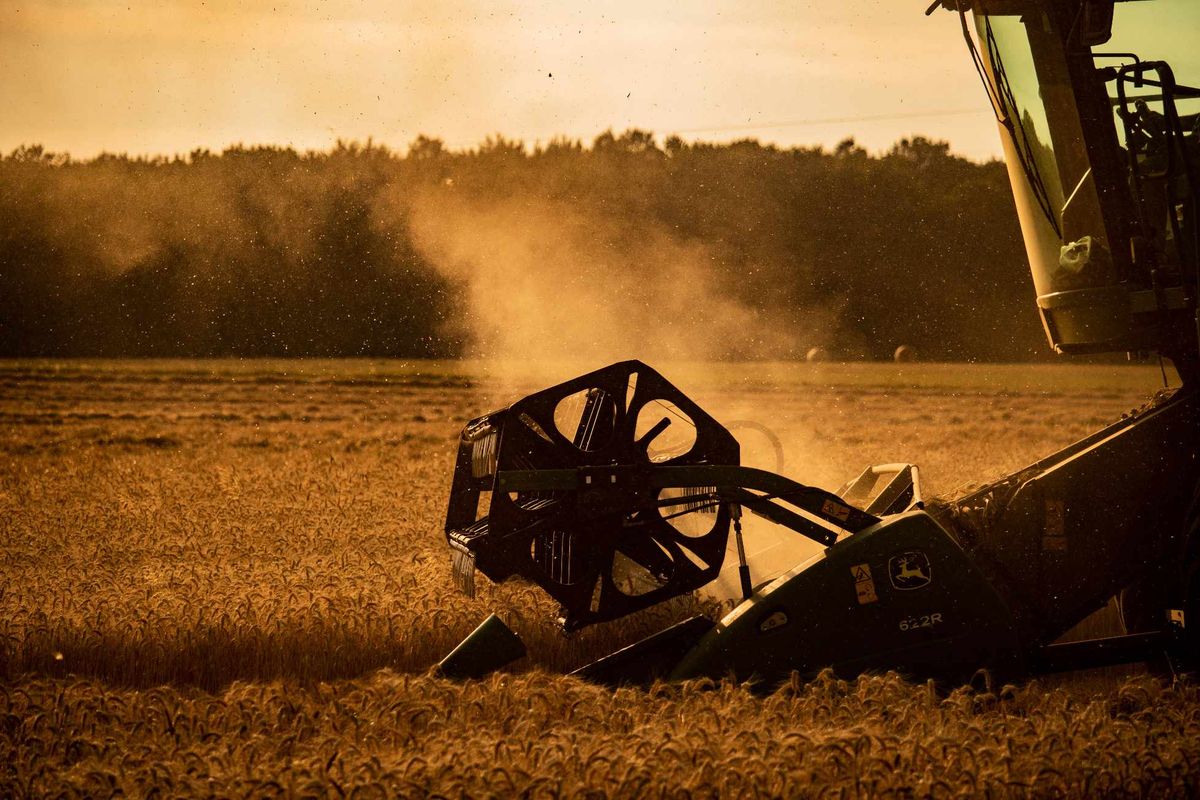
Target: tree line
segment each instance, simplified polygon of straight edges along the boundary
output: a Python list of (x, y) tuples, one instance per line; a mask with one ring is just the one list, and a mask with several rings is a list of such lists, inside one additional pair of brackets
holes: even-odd
[[(885, 153), (872, 156), (849, 139), (835, 148), (780, 148), (749, 140), (725, 144), (691, 143), (635, 130), (602, 134), (589, 144), (563, 139), (532, 147), (496, 136), (469, 150), (451, 151), (438, 139), (420, 137), (402, 154), (374, 143), (340, 143), (328, 152), (302, 152), (280, 147), (237, 147), (170, 158), (105, 155), (82, 161), (28, 145), (0, 158), (0, 356), (313, 356), (452, 357), (472, 351), (472, 273), (445, 267), (414, 232), (415, 200), (454, 198), (484, 217), (492, 205), (530, 203), (604, 221), (603, 246), (614, 252), (654, 235), (699, 248), (708, 267), (702, 276), (742, 306), (797, 323), (821, 313), (820, 334), (789, 343), (791, 350), (742, 348), (721, 354), (740, 358), (801, 356), (810, 344), (847, 357), (884, 358), (901, 342), (929, 359), (1026, 360), (1046, 353), (1004, 166), (956, 157), (946, 144), (919, 137), (902, 140)], [(520, 291), (519, 285), (487, 288), (488, 292)]]

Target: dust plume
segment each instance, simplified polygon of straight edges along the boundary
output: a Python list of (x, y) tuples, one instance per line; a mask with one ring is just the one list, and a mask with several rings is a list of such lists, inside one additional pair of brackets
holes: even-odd
[[(581, 369), (632, 356), (659, 366), (686, 391), (712, 394), (714, 361), (751, 358), (792, 358), (820, 333), (814, 327), (798, 330), (797, 319), (788, 319), (774, 296), (757, 306), (736, 296), (736, 278), (720, 249), (682, 240), (659, 224), (645, 222), (631, 231), (601, 213), (588, 213), (565, 204), (513, 199), (498, 203), (471, 202), (449, 190), (424, 194), (411, 205), (409, 222), (413, 241), (426, 260), (463, 288), (467, 339), (500, 379), (528, 378), (530, 361), (556, 363), (566, 377), (571, 363)], [(764, 423), (779, 424), (781, 410), (756, 401), (733, 385), (716, 392), (714, 414), (735, 422), (733, 432), (745, 448), (742, 462), (771, 469), (784, 469), (784, 445)], [(790, 532), (756, 519), (747, 520), (745, 542), (755, 579), (768, 579), (811, 556), (816, 546)], [(802, 423), (798, 431), (789, 426), (787, 447), (810, 471), (823, 460), (813, 436)], [(705, 594), (720, 601), (739, 593), (736, 554), (729, 553), (722, 577)], [(835, 314), (804, 309), (803, 319), (832, 327)]]
[[(488, 359), (604, 362), (632, 357), (665, 361), (706, 361), (732, 359), (794, 357), (808, 338), (774, 303), (753, 304), (737, 297), (737, 278), (720, 248), (678, 238), (663, 226), (647, 220), (632, 227), (602, 212), (538, 199), (514, 198), (485, 202), (462, 196), (450, 186), (418, 195), (409, 206), (409, 228), (417, 249), (440, 273), (461, 286), (468, 306), (462, 310), (473, 355)], [(834, 321), (827, 315), (807, 315), (808, 323)]]

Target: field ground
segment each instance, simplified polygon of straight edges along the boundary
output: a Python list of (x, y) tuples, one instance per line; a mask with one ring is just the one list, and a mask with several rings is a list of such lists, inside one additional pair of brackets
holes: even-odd
[[(526, 587), (481, 583), (475, 600), (453, 591), (441, 526), (456, 436), (464, 420), (577, 371), (465, 362), (21, 362), (0, 363), (0, 796), (144, 794), (578, 794), (590, 789), (620, 795), (757, 794), (775, 796), (990, 795), (1184, 795), (1200, 782), (1200, 690), (1135, 674), (1063, 678), (946, 697), (891, 676), (787, 686), (765, 698), (731, 685), (614, 692), (555, 675), (677, 619), (695, 606), (683, 601), (563, 639), (550, 624), (553, 608)], [(869, 463), (902, 460), (920, 463), (927, 494), (948, 494), (1020, 467), (1140, 405), (1163, 383), (1157, 367), (914, 365), (681, 365), (662, 370), (719, 419), (766, 423), (785, 443), (787, 474), (831, 489)], [(428, 677), (427, 669), (493, 609), (529, 643), (530, 655), (516, 672), (460, 685)], [(773, 451), (747, 433), (746, 462), (773, 468)]]

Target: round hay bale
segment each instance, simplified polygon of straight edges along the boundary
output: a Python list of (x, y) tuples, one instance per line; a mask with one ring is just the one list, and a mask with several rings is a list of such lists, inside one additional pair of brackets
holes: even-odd
[(916, 352), (914, 348), (906, 344), (902, 344), (894, 350), (894, 361), (900, 363), (916, 361)]
[(810, 363), (824, 362), (828, 360), (828, 353), (824, 348), (818, 347), (811, 347), (806, 354), (806, 361)]

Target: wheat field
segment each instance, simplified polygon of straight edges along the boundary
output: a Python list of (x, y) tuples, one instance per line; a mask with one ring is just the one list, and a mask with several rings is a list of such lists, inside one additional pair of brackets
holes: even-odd
[[(513, 365), (467, 362), (276, 361), (0, 362), (0, 796), (602, 796), (1184, 796), (1200, 782), (1200, 689), (1129, 670), (943, 694), (890, 675), (786, 685), (766, 697), (729, 683), (608, 690), (558, 674), (695, 612), (708, 600), (684, 599), (564, 639), (551, 624), (553, 605), (525, 586), (480, 584), (476, 599), (453, 590), (441, 527), (457, 433), (466, 419), (593, 365)], [(679, 364), (661, 370), (719, 419), (767, 423), (785, 444), (785, 473), (831, 489), (869, 463), (902, 460), (920, 463), (927, 494), (948, 494), (1022, 466), (1137, 406), (1163, 383), (1157, 367), (777, 364)], [(432, 677), (428, 669), (492, 610), (519, 632), (531, 651), (509, 671), (478, 682), (452, 683)], [(773, 468), (762, 442), (745, 441), (746, 462)]]

